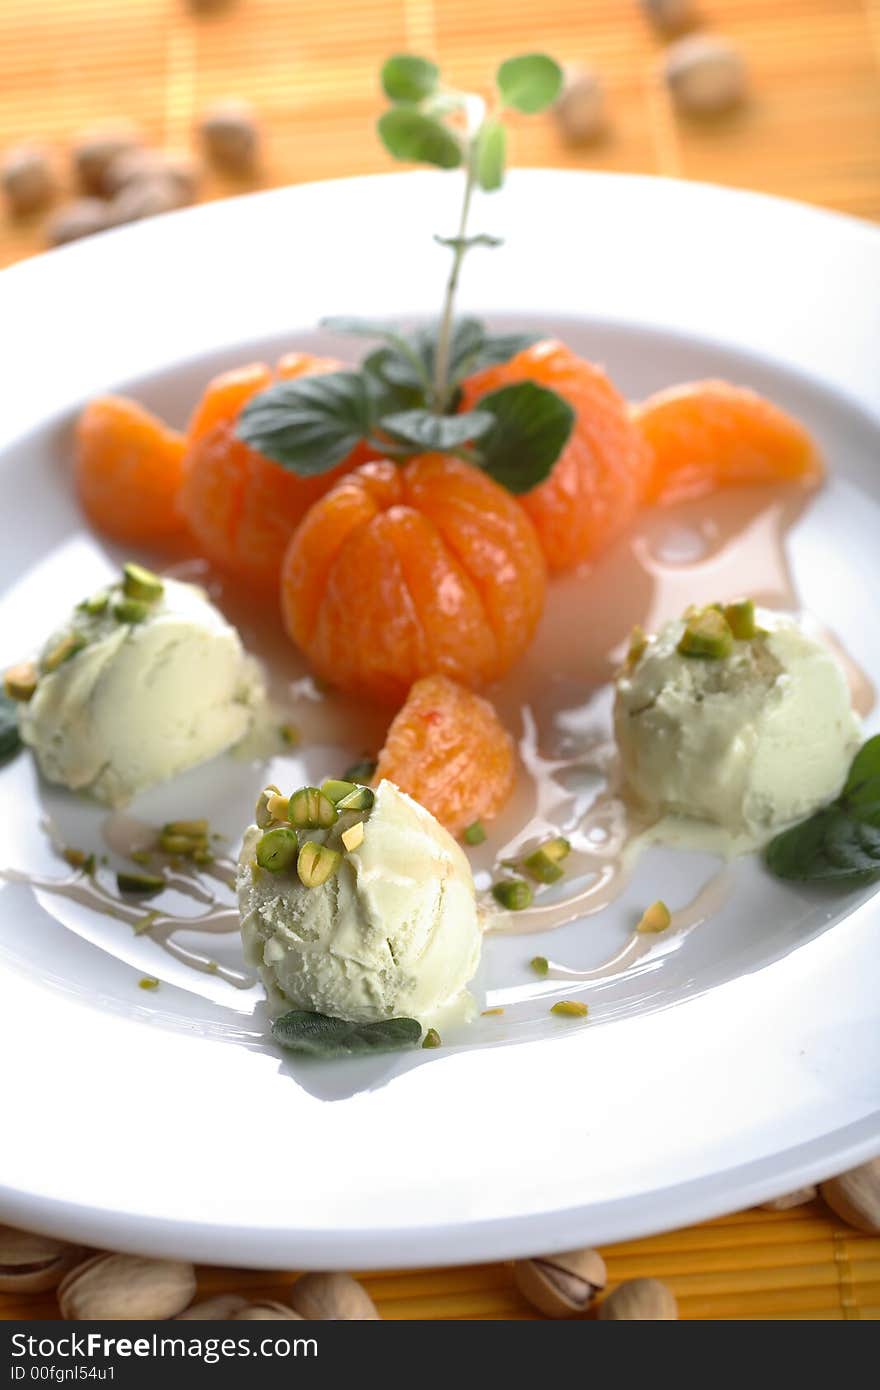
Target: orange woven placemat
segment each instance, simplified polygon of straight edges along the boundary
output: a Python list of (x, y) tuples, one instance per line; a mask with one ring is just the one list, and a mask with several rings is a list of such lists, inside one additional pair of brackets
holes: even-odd
[[(387, 52), (405, 47), (434, 53), (459, 83), (483, 84), (499, 56), (543, 46), (567, 61), (587, 62), (601, 71), (607, 86), (612, 129), (604, 143), (581, 150), (563, 144), (550, 118), (521, 124), (513, 151), (516, 163), (654, 172), (754, 188), (880, 218), (880, 0), (701, 0), (706, 27), (730, 35), (747, 55), (752, 99), (734, 118), (707, 128), (675, 117), (655, 76), (661, 45), (634, 0), (463, 0), (337, 0), (327, 6), (288, 0), (240, 0), (221, 15), (194, 20), (181, 0), (0, 0), (0, 147), (36, 137), (63, 146), (76, 129), (124, 114), (138, 122), (153, 141), (177, 147), (189, 144), (194, 117), (210, 100), (232, 95), (250, 98), (264, 119), (268, 144), (260, 184), (272, 185), (388, 168), (371, 128), (377, 110), (376, 69)], [(848, 1231), (816, 1205), (779, 1215), (753, 1211), (606, 1251), (612, 1283), (642, 1273), (669, 1279), (686, 1318), (877, 1318), (880, 1314), (880, 1240)], [(366, 1280), (387, 1318), (517, 1318), (531, 1316), (512, 1285), (509, 1265), (489, 1265), (460, 1269), (377, 1273)], [(203, 1290), (243, 1288), (277, 1295), (289, 1278), (206, 1268), (200, 1273)], [(0, 220), (0, 266), (41, 249), (41, 224)], [(55, 1316), (53, 1295), (24, 1299), (0, 1295), (0, 1317)], [(242, 191), (242, 185), (213, 176), (205, 185), (206, 198)]]

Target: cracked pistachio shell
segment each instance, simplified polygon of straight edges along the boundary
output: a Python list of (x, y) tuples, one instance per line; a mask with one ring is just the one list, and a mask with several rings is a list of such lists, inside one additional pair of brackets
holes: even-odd
[(0, 1291), (24, 1293), (45, 1291), (55, 1288), (69, 1268), (82, 1258), (83, 1252), (81, 1248), (62, 1241), (3, 1225), (0, 1228)]
[(880, 1156), (820, 1185), (821, 1195), (833, 1212), (845, 1222), (856, 1229), (872, 1234), (880, 1234)]
[(232, 1320), (301, 1320), (301, 1315), (286, 1305), (272, 1300), (264, 1300), (260, 1302), (247, 1305), (232, 1315)]
[(227, 1320), (234, 1317), (247, 1306), (247, 1301), (243, 1296), (236, 1294), (219, 1294), (192, 1305), (177, 1315), (177, 1320)]
[(599, 1309), (599, 1318), (605, 1320), (678, 1320), (677, 1301), (667, 1285), (654, 1278), (643, 1278), (623, 1282), (604, 1300)]
[(795, 1190), (770, 1201), (761, 1204), (761, 1209), (769, 1211), (786, 1211), (814, 1200), (817, 1195), (817, 1188), (813, 1186), (807, 1186)]
[(347, 1273), (309, 1273), (301, 1277), (294, 1285), (290, 1297), (291, 1305), (305, 1320), (377, 1320), (380, 1316), (364, 1287)]
[(533, 1257), (514, 1263), (514, 1279), (519, 1290), (527, 1300), (547, 1317), (556, 1318), (572, 1317), (584, 1312), (589, 1307), (597, 1293), (604, 1289), (607, 1277), (605, 1263), (598, 1251), (590, 1248)]
[(180, 1262), (157, 1260), (118, 1254), (99, 1254), (71, 1270), (59, 1285), (58, 1300), (62, 1317), (66, 1320), (164, 1320), (173, 1318), (190, 1304), (196, 1291), (196, 1281), (192, 1265)]

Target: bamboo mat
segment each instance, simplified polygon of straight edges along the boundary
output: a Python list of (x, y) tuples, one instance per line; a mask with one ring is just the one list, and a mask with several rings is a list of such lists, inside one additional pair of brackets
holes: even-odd
[[(564, 145), (549, 117), (520, 124), (513, 159), (520, 164), (651, 172), (754, 188), (880, 219), (880, 0), (701, 0), (706, 25), (739, 43), (749, 64), (752, 97), (743, 110), (724, 122), (697, 126), (674, 115), (655, 76), (661, 45), (631, 0), (389, 0), (337, 0), (323, 5), (294, 0), (240, 0), (223, 15), (194, 21), (181, 0), (0, 0), (0, 147), (35, 138), (63, 145), (79, 128), (124, 114), (139, 123), (153, 142), (186, 147), (197, 111), (215, 99), (236, 95), (253, 101), (265, 123), (267, 143), (261, 186), (384, 170), (389, 166), (371, 128), (377, 110), (376, 71), (384, 55), (402, 47), (434, 53), (459, 85), (483, 84), (500, 56), (537, 47), (597, 67), (607, 86), (612, 130), (600, 145), (577, 149)], [(880, 1240), (849, 1231), (816, 1204), (784, 1214), (750, 1212), (606, 1251), (611, 1283), (642, 1274), (663, 1277), (674, 1287), (684, 1318), (880, 1318)], [(523, 1318), (531, 1315), (513, 1287), (509, 1265), (487, 1265), (461, 1269), (379, 1273), (365, 1279), (385, 1318)], [(0, 266), (41, 249), (40, 225), (0, 218)], [(235, 1289), (277, 1295), (283, 1284), (272, 1275), (203, 1269), (202, 1290)], [(0, 1317), (54, 1317), (57, 1309), (52, 1294), (26, 1299), (0, 1295)], [(209, 199), (242, 190), (244, 186), (212, 176), (203, 189)]]

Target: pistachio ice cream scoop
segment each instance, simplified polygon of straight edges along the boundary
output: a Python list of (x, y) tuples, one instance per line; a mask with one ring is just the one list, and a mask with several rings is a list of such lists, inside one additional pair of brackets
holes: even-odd
[(126, 566), (121, 580), (80, 603), (46, 643), (34, 665), (30, 692), (22, 688), (20, 728), (23, 741), (32, 747), (44, 777), (113, 805), (124, 804), (140, 791), (210, 759), (240, 741), (248, 731), (265, 692), (257, 663), (246, 654), (237, 632), (196, 586), (158, 577), (134, 565)]
[(793, 618), (754, 607), (747, 601), (726, 606), (713, 605), (666, 624), (656, 637), (638, 636), (616, 686), (615, 729), (626, 786), (638, 801), (657, 815), (670, 814), (714, 823), (742, 840), (744, 847), (765, 842), (782, 826), (806, 817), (839, 794), (860, 739), (859, 721), (852, 710), (845, 674), (827, 647), (804, 631)]
[(260, 797), (256, 823), (245, 833), (237, 882), (245, 958), (261, 972), (273, 1014), (296, 1008), (357, 1022), (371, 1022), (398, 1016), (411, 1016), (424, 1023), (473, 1011), (466, 987), (479, 964), (481, 933), (470, 866), (460, 846), (426, 809), (385, 779), (376, 789), (338, 782), (325, 783), (323, 789), (303, 788), (288, 799), (271, 787)]

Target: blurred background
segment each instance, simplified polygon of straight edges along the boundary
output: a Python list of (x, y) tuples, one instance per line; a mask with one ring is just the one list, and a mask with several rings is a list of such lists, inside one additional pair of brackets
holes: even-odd
[[(380, 105), (376, 73), (384, 57), (398, 49), (434, 55), (458, 86), (484, 87), (500, 56), (541, 47), (575, 68), (569, 100), (553, 115), (521, 123), (513, 153), (514, 163), (646, 172), (719, 182), (797, 198), (863, 217), (880, 217), (880, 0), (545, 0), (330, 0), (0, 0), (0, 152), (4, 193), (0, 224), (0, 264), (7, 264), (51, 243), (196, 198), (213, 198), (258, 187), (384, 170), (391, 164), (372, 130)], [(95, 184), (87, 161), (107, 137), (149, 147), (149, 157), (128, 161), (112, 190)]]

